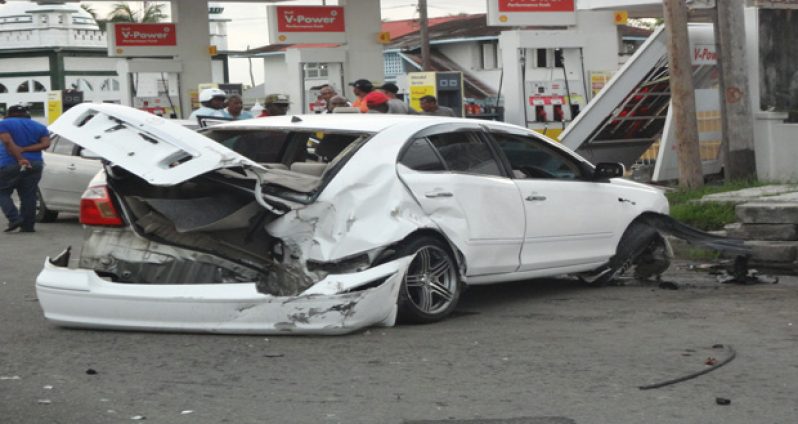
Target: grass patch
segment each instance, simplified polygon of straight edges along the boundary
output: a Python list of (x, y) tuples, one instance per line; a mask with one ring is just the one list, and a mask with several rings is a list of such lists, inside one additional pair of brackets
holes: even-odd
[(706, 195), (724, 192), (735, 191), (750, 188), (759, 187), (771, 184), (771, 183), (754, 180), (739, 180), (722, 183), (724, 184), (708, 184), (698, 189), (690, 190), (684, 190), (680, 189), (666, 194), (671, 205), (686, 203), (690, 201), (699, 199)]
[(677, 220), (694, 227), (706, 231), (721, 230), (727, 224), (736, 222), (735, 205), (730, 203), (684, 203), (671, 205), (670, 211), (670, 215)]
[(706, 231), (721, 230), (727, 224), (736, 222), (735, 205), (730, 203), (696, 203), (690, 201), (700, 199), (706, 195), (739, 190), (767, 185), (769, 183), (752, 180), (739, 180), (716, 185), (706, 185), (701, 188), (693, 190), (678, 190), (666, 193), (670, 204), (670, 215), (675, 219), (699, 229)]

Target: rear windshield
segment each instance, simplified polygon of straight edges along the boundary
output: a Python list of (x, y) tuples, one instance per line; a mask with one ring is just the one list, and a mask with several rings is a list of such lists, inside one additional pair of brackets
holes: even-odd
[(203, 134), (236, 152), (258, 163), (290, 168), (292, 164), (299, 162), (306, 163), (330, 163), (353, 142), (366, 138), (371, 134), (363, 133), (333, 132), (321, 130), (295, 131), (276, 130), (210, 129)]

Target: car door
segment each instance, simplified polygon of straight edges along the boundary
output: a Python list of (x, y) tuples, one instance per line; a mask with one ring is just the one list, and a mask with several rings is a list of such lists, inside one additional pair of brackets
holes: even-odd
[(81, 148), (67, 139), (56, 135), (51, 135), (51, 146), (45, 154), (45, 168), (39, 186), (44, 203), (48, 209), (61, 211), (78, 212), (80, 204), (80, 198), (92, 178), (101, 169), (101, 162), (96, 159), (87, 159), (80, 155)]
[(489, 132), (512, 169), (515, 183), (519, 189), (523, 200), (526, 226), (519, 271), (552, 269), (605, 262), (614, 253), (622, 228), (621, 206), (616, 190), (606, 181), (592, 181), (592, 167), (555, 143), (528, 133), (493, 130)]
[(457, 246), (465, 256), (468, 276), (514, 272), (519, 266), (519, 255), (524, 233), (524, 212), (518, 189), (498, 161), (496, 155), (478, 127), (468, 128), (454, 128), (448, 126), (411, 139), (400, 157), (398, 167), (399, 175), (426, 213)]

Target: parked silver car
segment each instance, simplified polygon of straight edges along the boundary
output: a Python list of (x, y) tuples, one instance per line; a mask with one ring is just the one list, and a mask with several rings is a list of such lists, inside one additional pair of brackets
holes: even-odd
[(44, 153), (45, 168), (39, 186), (39, 201), (37, 205), (37, 222), (51, 222), (57, 219), (59, 212), (78, 213), (80, 208), (80, 199), (89, 182), (103, 166), (100, 160), (81, 156), (82, 147), (63, 137), (56, 135), (51, 135), (51, 145)]

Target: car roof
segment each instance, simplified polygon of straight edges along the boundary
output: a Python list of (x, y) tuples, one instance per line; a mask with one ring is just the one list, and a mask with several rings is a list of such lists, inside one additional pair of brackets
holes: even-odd
[(319, 114), (278, 116), (252, 119), (214, 125), (211, 129), (249, 129), (277, 127), (281, 128), (316, 129), (322, 129), (335, 131), (380, 132), (394, 125), (402, 124), (419, 123), (419, 129), (432, 125), (443, 123), (462, 123), (466, 121), (462, 118), (440, 117), (420, 115), (376, 114)]

